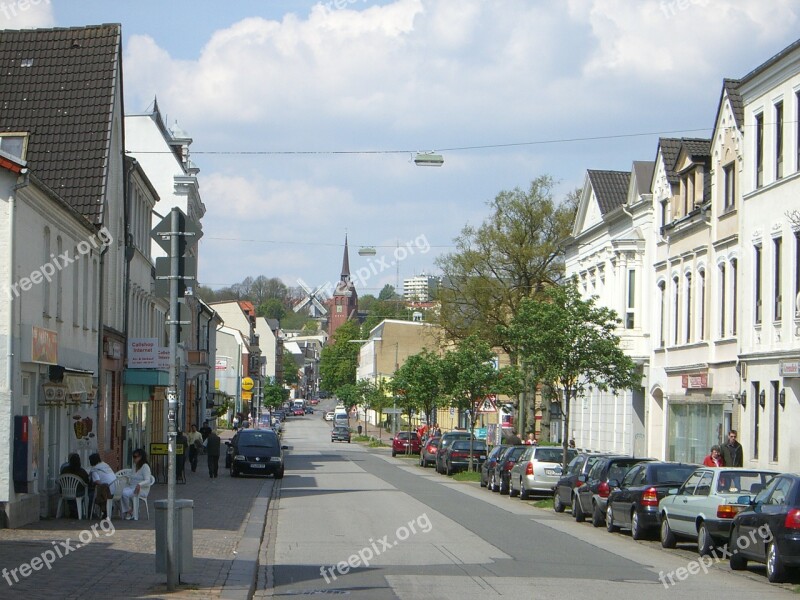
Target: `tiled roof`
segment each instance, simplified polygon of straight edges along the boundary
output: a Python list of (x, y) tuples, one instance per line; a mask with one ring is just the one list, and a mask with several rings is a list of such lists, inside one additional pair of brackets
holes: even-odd
[(588, 170), (587, 173), (596, 196), (602, 214), (606, 214), (618, 207), (623, 205), (626, 201), (631, 173), (622, 171)]
[(739, 89), (740, 81), (733, 79), (723, 79), (723, 88), (721, 95), (717, 113), (715, 120), (715, 126), (719, 118), (719, 111), (721, 110), (723, 99), (727, 93), (732, 110), (736, 127), (741, 130), (744, 124), (744, 112), (743, 103)]
[(43, 183), (94, 224), (101, 224), (110, 149), (112, 114), (120, 64), (121, 26), (117, 24), (97, 26), (31, 30), (0, 30), (0, 132), (29, 132), (26, 158), (31, 169)]
[(703, 158), (710, 157), (711, 151), (711, 139), (687, 138), (682, 138), (682, 145), (686, 150), (688, 155), (695, 161), (698, 159)]
[(659, 146), (660, 152), (663, 158), (667, 179), (670, 184), (674, 184), (678, 183), (679, 179), (676, 174), (674, 169), (677, 158), (681, 148), (682, 140), (678, 138), (659, 138)]

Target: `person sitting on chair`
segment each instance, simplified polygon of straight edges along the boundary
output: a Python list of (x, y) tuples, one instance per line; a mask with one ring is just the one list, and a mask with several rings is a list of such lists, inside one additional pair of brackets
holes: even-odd
[(116, 490), (116, 475), (109, 465), (102, 461), (99, 453), (94, 453), (90, 455), (89, 460), (91, 467), (89, 472), (90, 478), (95, 486), (95, 504), (99, 506), (102, 513), (102, 518), (106, 518), (106, 501), (112, 498)]
[(85, 485), (77, 487), (76, 496), (80, 498), (84, 497), (87, 492), (89, 485), (89, 474), (82, 468), (80, 456), (76, 453), (71, 453), (66, 464), (60, 469), (60, 475), (69, 474), (77, 476)]
[(123, 489), (121, 501), (122, 505), (122, 512), (125, 516), (126, 521), (134, 518), (133, 513), (132, 498), (139, 495), (143, 485), (149, 485), (151, 477), (151, 471), (147, 459), (145, 451), (141, 449), (136, 449), (133, 454), (133, 462), (134, 460), (133, 472), (129, 479), (129, 485)]

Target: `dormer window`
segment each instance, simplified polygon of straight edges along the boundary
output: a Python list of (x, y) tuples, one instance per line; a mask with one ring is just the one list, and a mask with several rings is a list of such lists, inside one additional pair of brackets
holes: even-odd
[(0, 133), (0, 150), (11, 156), (24, 160), (25, 160), (27, 145), (27, 133), (15, 133)]
[(683, 196), (683, 216), (687, 215), (694, 209), (695, 197), (695, 175), (694, 170), (692, 170), (681, 177)]

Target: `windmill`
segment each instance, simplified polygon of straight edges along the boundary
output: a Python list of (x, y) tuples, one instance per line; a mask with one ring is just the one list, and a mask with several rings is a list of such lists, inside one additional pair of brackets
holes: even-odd
[(294, 312), (299, 312), (307, 307), (310, 317), (315, 318), (323, 317), (328, 313), (327, 309), (320, 300), (320, 295), (326, 286), (320, 286), (314, 290), (299, 278), (298, 281), (299, 286), (305, 291), (306, 295), (298, 304), (293, 307)]

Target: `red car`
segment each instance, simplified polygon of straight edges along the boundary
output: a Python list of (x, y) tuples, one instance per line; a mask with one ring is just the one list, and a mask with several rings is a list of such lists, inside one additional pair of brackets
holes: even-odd
[(319, 399), (313, 398), (309, 400), (309, 404), (313, 406), (315, 406), (319, 404)]
[(292, 412), (293, 416), (303, 416), (305, 413), (304, 409), (302, 408), (294, 408)]
[(405, 431), (403, 432), (398, 432), (395, 437), (392, 438), (392, 456), (395, 457), (398, 453), (403, 454), (411, 453), (416, 454), (420, 454), (421, 444), (420, 438), (417, 433), (412, 431)]

